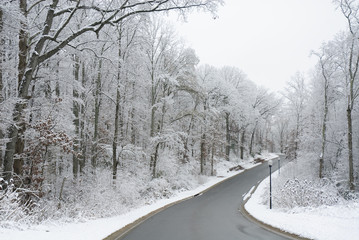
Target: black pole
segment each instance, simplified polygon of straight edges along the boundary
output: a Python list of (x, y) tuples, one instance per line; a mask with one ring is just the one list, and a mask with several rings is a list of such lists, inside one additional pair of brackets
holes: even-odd
[(270, 209), (272, 209), (272, 187), (271, 172), (271, 167), (273, 166), (269, 165), (270, 173)]

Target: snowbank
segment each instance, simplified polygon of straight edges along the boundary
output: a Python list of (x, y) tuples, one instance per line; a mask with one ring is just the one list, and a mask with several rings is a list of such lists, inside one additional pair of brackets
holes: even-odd
[[(272, 226), (291, 233), (307, 238), (321, 240), (335, 240), (342, 239), (351, 240), (358, 239), (359, 233), (359, 202), (350, 202), (346, 204), (340, 204), (333, 206), (324, 206), (316, 208), (306, 207), (296, 208), (289, 211), (278, 209), (276, 209), (274, 205), (272, 210), (269, 209), (269, 206), (263, 205), (263, 198), (270, 197), (264, 195), (269, 185), (269, 177), (263, 180), (246, 204), (245, 208), (252, 216), (261, 221)], [(277, 175), (278, 173), (273, 174)]]
[[(50, 240), (76, 239), (97, 240), (102, 239), (114, 232), (144, 216), (152, 212), (169, 204), (188, 198), (205, 190), (216, 184), (244, 171), (245, 170), (235, 171), (228, 171), (229, 168), (236, 166), (239, 164), (245, 169), (249, 169), (261, 163), (254, 163), (252, 158), (245, 161), (239, 161), (239, 160), (231, 162), (224, 161), (219, 163), (216, 167), (218, 177), (200, 176), (200, 180), (203, 184), (192, 190), (178, 193), (175, 196), (168, 199), (163, 199), (150, 204), (150, 205), (141, 206), (134, 210), (130, 210), (126, 213), (115, 217), (105, 218), (94, 220), (90, 220), (83, 222), (68, 223), (52, 222), (51, 223), (33, 226), (24, 230), (0, 228), (0, 239), (13, 240), (22, 239), (33, 240), (52, 239)], [(278, 155), (270, 154), (266, 154), (263, 156), (259, 156), (263, 159), (268, 159), (276, 157)]]

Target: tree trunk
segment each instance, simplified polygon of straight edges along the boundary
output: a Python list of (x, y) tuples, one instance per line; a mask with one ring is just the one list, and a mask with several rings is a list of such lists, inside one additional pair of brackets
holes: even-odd
[(122, 62), (123, 58), (122, 49), (122, 35), (123, 27), (122, 22), (119, 23), (118, 36), (118, 58), (117, 79), (116, 95), (115, 110), (115, 126), (113, 140), (113, 154), (112, 158), (113, 166), (113, 184), (117, 183), (116, 182), (117, 176), (117, 167), (119, 162), (117, 158), (117, 150), (118, 142), (120, 114), (120, 104), (121, 98), (120, 85), (122, 70)]
[(231, 138), (230, 140), (230, 134), (229, 119), (229, 115), (231, 115), (227, 112), (225, 113), (226, 127), (226, 145), (225, 152), (226, 160), (229, 161), (230, 149), (231, 146), (229, 145), (231, 144), (230, 142)]
[(300, 116), (301, 115), (297, 114), (296, 127), (294, 143), (294, 157), (295, 161), (297, 158), (298, 146), (299, 140), (299, 136), (300, 126), (299, 128), (300, 120)]
[[(86, 162), (87, 157), (86, 156), (87, 147), (86, 146), (87, 140), (87, 136), (85, 132), (85, 103), (84, 105), (86, 96), (84, 92), (81, 93), (81, 98), (83, 102), (83, 104), (81, 104), (80, 117), (81, 115), (80, 122), (80, 128), (81, 150), (81, 159), (79, 163), (80, 167), (80, 171), (81, 173), (85, 171), (84, 170)], [(82, 86), (85, 86), (86, 82), (85, 73), (85, 65), (83, 61), (82, 64)]]
[[(352, 116), (352, 112), (356, 96), (355, 97), (354, 90), (354, 83), (356, 79), (356, 75), (359, 69), (359, 53), (356, 57), (356, 59), (354, 62), (353, 58), (354, 52), (354, 48), (357, 37), (353, 37), (351, 48), (349, 64), (349, 73), (350, 75), (349, 88), (348, 103), (347, 110), (348, 140), (348, 153), (349, 175), (349, 186), (350, 190), (355, 191), (354, 177), (353, 154), (353, 139)], [(354, 70), (353, 68), (353, 64), (355, 64)], [(358, 89), (355, 91), (356, 93), (359, 89)]]
[[(319, 161), (319, 178), (323, 178), (324, 164), (325, 155), (326, 143), (326, 130), (327, 124), (328, 106), (328, 81), (323, 71), (323, 74), (323, 75), (325, 79), (324, 94), (324, 113), (322, 127), (322, 142), (321, 153)], [(324, 72), (324, 69), (322, 69), (323, 70)]]
[(350, 190), (355, 190), (354, 179), (353, 157), (353, 143), (352, 136), (353, 132), (352, 127), (352, 115), (350, 106), (348, 106), (347, 113), (348, 132), (348, 153), (349, 171), (349, 184)]
[[(150, 131), (150, 136), (153, 137), (154, 137), (156, 130), (155, 123), (155, 119), (156, 107), (153, 105), (155, 105), (155, 101), (153, 98), (151, 106), (151, 116)], [(153, 92), (152, 94), (154, 94)]]
[[(156, 101), (156, 88), (155, 84), (154, 73), (152, 73), (151, 76), (151, 110), (150, 129), (150, 137), (152, 138), (154, 137), (156, 132), (155, 121), (155, 115), (157, 107), (155, 107)], [(157, 153), (156, 153), (158, 144), (155, 148), (155, 153), (152, 153), (150, 157), (150, 170), (152, 173), (152, 178), (156, 178)]]
[(96, 169), (97, 161), (97, 154), (98, 134), (99, 115), (100, 111), (100, 103), (101, 83), (101, 75), (102, 63), (102, 59), (99, 59), (99, 63), (97, 77), (96, 81), (95, 100), (95, 107), (94, 111), (95, 117), (94, 115), (95, 120), (94, 125), (94, 133), (92, 142), (91, 159), (91, 165), (94, 171), (95, 167)]
[(206, 135), (204, 131), (202, 131), (200, 147), (200, 154), (201, 152), (200, 159), (200, 173), (203, 174), (204, 174), (204, 169), (206, 162), (207, 153), (206, 144)]
[(200, 173), (203, 174), (205, 169), (204, 168), (206, 164), (207, 154), (206, 137), (206, 127), (207, 123), (206, 119), (207, 109), (207, 98), (204, 102), (203, 108), (204, 112), (204, 125), (202, 128), (201, 134), (200, 151)]
[(113, 154), (112, 158), (113, 166), (113, 181), (115, 184), (115, 180), (117, 179), (117, 164), (118, 166), (117, 153), (118, 136), (119, 128), (119, 120), (120, 102), (120, 94), (119, 85), (117, 88), (116, 94), (116, 98), (115, 117), (115, 125), (113, 141)]
[[(3, 50), (4, 42), (5, 40), (3, 36), (4, 36), (3, 29), (3, 11), (1, 7), (0, 10), (0, 102), (1, 104), (4, 100), (3, 91), (3, 68), (4, 48)], [(0, 166), (1, 168), (1, 164)]]
[[(23, 172), (23, 165), (24, 161), (23, 157), (24, 147), (25, 144), (23, 135), (26, 129), (24, 119), (23, 113), (20, 113), (19, 119), (21, 123), (17, 125), (18, 129), (18, 136), (15, 147), (15, 153), (16, 157), (14, 157), (13, 164), (13, 170), (17, 175), (21, 176)], [(27, 61), (28, 48), (27, 44), (28, 40), (28, 34), (26, 30), (26, 22), (20, 22), (21, 26), (19, 34), (19, 51), (18, 60), (19, 58), (18, 67), (18, 86), (20, 86), (22, 80), (25, 72)], [(26, 19), (27, 15), (27, 0), (19, 0), (19, 7), (22, 14)]]
[(80, 142), (79, 138), (80, 128), (80, 122), (79, 118), (80, 118), (79, 114), (80, 114), (79, 94), (78, 90), (79, 78), (79, 71), (80, 65), (78, 56), (74, 55), (74, 61), (73, 72), (74, 76), (73, 95), (73, 109), (74, 119), (73, 121), (75, 128), (76, 137), (75, 137), (73, 149), (75, 153), (73, 155), (73, 174), (74, 178), (78, 178), (79, 166), (79, 159), (78, 154), (80, 150), (79, 148)]
[(253, 148), (254, 138), (257, 125), (257, 122), (256, 122), (253, 130), (251, 136), (249, 148), (249, 153), (251, 156), (255, 156), (253, 154), (253, 150), (252, 150)]
[[(5, 178), (8, 182), (12, 177), (13, 169), (13, 159), (15, 151), (15, 147), (17, 138), (16, 139), (18, 133), (17, 129), (15, 125), (11, 125), (9, 129), (8, 130), (8, 136), (9, 136), (11, 140), (10, 141), (6, 143), (6, 148), (4, 160), (4, 168)], [(18, 110), (14, 110), (14, 120), (18, 119), (17, 118), (17, 114)], [(20, 107), (17, 103), (15, 107), (15, 108), (19, 108)]]
[(150, 168), (152, 169), (152, 178), (156, 178), (157, 176), (157, 169), (156, 171), (157, 167), (158, 155), (158, 151), (160, 144), (161, 143), (157, 143), (155, 147), (155, 151), (151, 156)]
[(130, 124), (131, 136), (131, 141), (130, 141), (132, 145), (136, 145), (136, 135), (135, 118), (135, 106), (134, 108), (135, 96), (136, 91), (135, 88), (135, 84), (133, 81), (132, 86), (132, 104), (130, 116), (131, 120)]
[(245, 128), (242, 132), (241, 137), (240, 153), (240, 157), (243, 161), (244, 157), (244, 153), (245, 139)]
[[(3, 48), (4, 44), (4, 40), (3, 35), (4, 37), (3, 30), (3, 11), (1, 7), (0, 9), (0, 104), (4, 101), (3, 88), (3, 64), (4, 50)], [(3, 163), (3, 153), (2, 149), (3, 147), (1, 144), (0, 146), (0, 171), (2, 171)], [(0, 141), (2, 141), (4, 137), (3, 131), (4, 130), (0, 129)]]
[(346, 84), (349, 84), (348, 101), (347, 112), (347, 116), (348, 134), (347, 132), (348, 140), (348, 153), (349, 175), (349, 186), (350, 190), (354, 191), (355, 189), (354, 177), (353, 154), (353, 140), (352, 115), (352, 111), (354, 106), (355, 100), (358, 96), (359, 88), (354, 89), (354, 85), (356, 85), (357, 78), (357, 74), (359, 70), (359, 55), (357, 51), (358, 39), (358, 35), (356, 31), (353, 31), (357, 22), (355, 8), (350, 1), (342, 1), (341, 4), (342, 12), (347, 19), (349, 24), (349, 29), (352, 36), (350, 49), (350, 53), (348, 61), (349, 73), (349, 82)]
[[(19, 51), (18, 60), (19, 58), (18, 67), (18, 86), (20, 86), (24, 75), (27, 63), (28, 45), (27, 47), (28, 38), (28, 34), (26, 30), (26, 23), (22, 21), (20, 22), (21, 26), (19, 34)], [(27, 0), (19, 0), (19, 8), (21, 12), (25, 19), (26, 19), (27, 11)]]

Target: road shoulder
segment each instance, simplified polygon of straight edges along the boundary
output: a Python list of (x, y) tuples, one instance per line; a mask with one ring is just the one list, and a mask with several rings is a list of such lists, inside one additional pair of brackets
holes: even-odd
[(239, 210), (244, 217), (248, 220), (269, 231), (287, 238), (289, 239), (296, 240), (309, 240), (311, 239), (305, 238), (296, 234), (290, 233), (274, 227), (257, 219), (250, 214), (245, 208), (245, 204), (248, 202), (252, 195), (257, 189), (257, 188), (262, 181), (258, 183), (257, 183), (255, 187), (251, 190), (251, 192), (247, 194), (247, 196), (243, 201)]

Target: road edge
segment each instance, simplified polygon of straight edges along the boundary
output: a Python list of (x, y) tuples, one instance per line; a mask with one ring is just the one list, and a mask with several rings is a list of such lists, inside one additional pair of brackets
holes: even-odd
[(263, 180), (259, 182), (255, 185), (253, 190), (249, 193), (248, 192), (249, 196), (244, 200), (243, 201), (239, 210), (244, 217), (248, 220), (257, 225), (269, 231), (274, 233), (292, 240), (311, 240), (311, 239), (303, 237), (294, 233), (291, 233), (275, 227), (266, 223), (263, 222), (253, 216), (245, 209), (245, 205), (252, 196), (252, 195), (257, 189), (264, 179)]
[(168, 204), (145, 215), (131, 223), (130, 223), (118, 230), (112, 233), (103, 239), (104, 240), (119, 240), (122, 238), (133, 229), (148, 219), (160, 212), (168, 208), (185, 201), (195, 197), (201, 195), (222, 183), (235, 177), (245, 172), (263, 164), (262, 162), (262, 164), (258, 164), (258, 165), (248, 169), (244, 169), (244, 170), (230, 177), (224, 179), (194, 195), (185, 198)]

